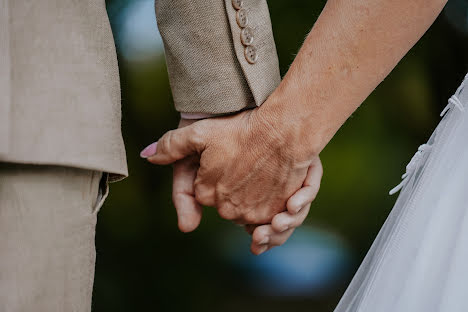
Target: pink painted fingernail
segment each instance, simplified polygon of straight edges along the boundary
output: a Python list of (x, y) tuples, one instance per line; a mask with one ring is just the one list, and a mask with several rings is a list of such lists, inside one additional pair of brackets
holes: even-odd
[(140, 153), (140, 157), (145, 158), (147, 158), (155, 154), (156, 154), (157, 146), (158, 142), (154, 142), (148, 146)]

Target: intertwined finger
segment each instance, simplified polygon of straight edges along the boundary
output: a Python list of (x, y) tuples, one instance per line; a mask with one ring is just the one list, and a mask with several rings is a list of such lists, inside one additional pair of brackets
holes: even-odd
[(286, 205), (288, 211), (292, 214), (297, 213), (304, 207), (312, 202), (315, 198), (319, 190), (320, 186), (321, 179), (323, 174), (323, 170), (321, 162), (317, 156), (309, 167), (306, 178), (303, 184), (303, 187), (290, 197)]
[(287, 202), (287, 211), (282, 212), (273, 217), (272, 223), (259, 226), (247, 225), (246, 229), (252, 237), (251, 251), (255, 254), (260, 254), (276, 246), (284, 244), (298, 226), (302, 225), (308, 214), (310, 209), (310, 205), (315, 198), (318, 192), (323, 172), (323, 169), (319, 158), (317, 157), (310, 165), (302, 188), (297, 191)]
[(284, 232), (289, 229), (299, 227), (305, 220), (309, 212), (310, 208), (310, 203), (306, 203), (306, 205), (302, 208), (301, 208), (299, 212), (295, 214), (293, 214), (287, 211), (276, 215), (273, 219), (271, 224), (274, 231), (278, 233)]
[(272, 247), (279, 246), (285, 243), (292, 234), (294, 230), (294, 228), (288, 230), (280, 233), (274, 231), (271, 225), (267, 224), (267, 225), (258, 226), (254, 231), (252, 237), (251, 249), (252, 253), (258, 255), (272, 248)]
[(179, 229), (183, 232), (190, 232), (196, 229), (200, 223), (202, 215), (202, 208), (195, 198), (194, 189), (194, 182), (198, 167), (198, 160), (196, 156), (192, 156), (178, 161), (173, 165), (173, 202), (177, 212)]
[(198, 203), (202, 205), (214, 207), (216, 202), (215, 192), (215, 188), (212, 186), (201, 182), (199, 178), (199, 172), (197, 180), (196, 178), (194, 184), (195, 193), (195, 197)]

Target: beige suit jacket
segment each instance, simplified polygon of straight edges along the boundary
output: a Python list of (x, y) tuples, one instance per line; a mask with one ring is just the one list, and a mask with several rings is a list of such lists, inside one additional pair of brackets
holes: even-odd
[(156, 12), (159, 31), (164, 41), (168, 71), (176, 109), (185, 113), (202, 113), (219, 114), (233, 112), (261, 105), (277, 86), (280, 81), (278, 59), (272, 31), (269, 12), (266, 0), (197, 0), (193, 1), (181, 0), (156, 0)]
[[(120, 88), (115, 47), (104, 0), (42, 0), (38, 1), (16, 0), (0, 0), (0, 162), (62, 165), (108, 172), (121, 176), (127, 176), (125, 151), (121, 134)], [(266, 0), (156, 0), (157, 18), (165, 45), (170, 80), (177, 109), (182, 112), (228, 113), (261, 104), (279, 82), (278, 64)], [(241, 28), (236, 20), (241, 5), (246, 11), (251, 32), (244, 39), (251, 43), (250, 54), (244, 55), (245, 47), (241, 41)], [(253, 57), (258, 54), (255, 64), (250, 64), (245, 57)]]

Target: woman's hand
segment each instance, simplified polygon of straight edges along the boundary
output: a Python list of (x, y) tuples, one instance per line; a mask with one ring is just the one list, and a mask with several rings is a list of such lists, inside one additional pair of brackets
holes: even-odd
[[(297, 136), (298, 132), (294, 124), (279, 124), (268, 111), (255, 109), (230, 116), (202, 120), (185, 127), (166, 133), (157, 143), (156, 152), (147, 159), (154, 164), (171, 164), (192, 156), (192, 163), (199, 157), (200, 164), (191, 190), (184, 183), (185, 193), (194, 193), (196, 202), (203, 205), (216, 207), (221, 217), (242, 224), (261, 224), (270, 223), (275, 215), (285, 210), (287, 200), (302, 186), (307, 174), (308, 168), (316, 157), (302, 142)], [(180, 202), (189, 200), (187, 196), (177, 195)], [(183, 160), (181, 167), (189, 168), (189, 160)], [(186, 176), (193, 175), (193, 170), (184, 169)], [(196, 227), (195, 222), (186, 228)], [(183, 209), (178, 209), (179, 216)]]
[(316, 157), (309, 166), (307, 176), (303, 184), (302, 188), (297, 191), (287, 202), (287, 211), (282, 212), (273, 217), (271, 224), (261, 225), (247, 225), (246, 229), (252, 236), (251, 251), (258, 255), (276, 246), (280, 246), (286, 242), (292, 234), (296, 228), (302, 225), (309, 212), (311, 203), (315, 198), (319, 190), (323, 171), (322, 165), (319, 157)]

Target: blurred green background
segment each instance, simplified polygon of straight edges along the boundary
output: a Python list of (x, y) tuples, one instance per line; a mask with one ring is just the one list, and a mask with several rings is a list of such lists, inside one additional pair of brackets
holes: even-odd
[[(93, 304), (93, 311), (318, 311), (332, 311), (392, 207), (397, 196), (388, 196), (388, 190), (398, 183), (407, 163), (419, 145), (426, 141), (439, 120), (439, 114), (467, 71), (468, 63), (466, 0), (452, 1), (433, 26), (390, 75), (352, 116), (322, 153), (324, 174), (321, 191), (313, 205), (305, 225), (285, 245), (257, 258), (249, 254), (249, 236), (238, 227), (219, 218), (214, 210), (206, 208), (201, 225), (194, 233), (184, 234), (178, 231), (175, 211), (171, 201), (171, 168), (153, 166), (138, 157), (140, 150), (177, 125), (178, 115), (173, 106), (161, 41), (157, 31), (152, 0), (107, 0), (107, 6), (117, 44), (122, 85), (123, 133), (127, 148), (130, 177), (111, 186), (111, 193), (100, 215), (97, 230), (97, 262)], [(282, 74), (286, 72), (305, 37), (323, 8), (325, 1), (272, 1), (269, 5)]]

